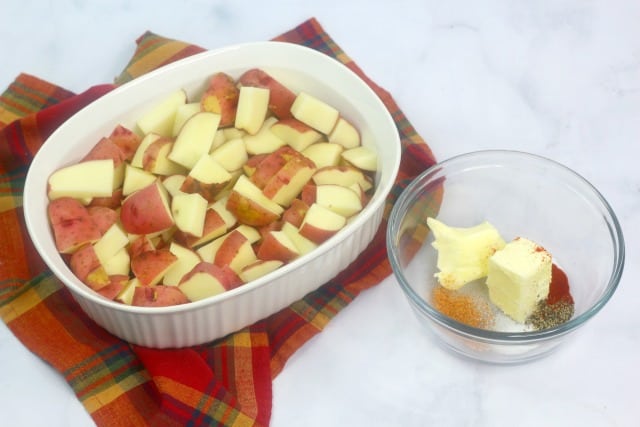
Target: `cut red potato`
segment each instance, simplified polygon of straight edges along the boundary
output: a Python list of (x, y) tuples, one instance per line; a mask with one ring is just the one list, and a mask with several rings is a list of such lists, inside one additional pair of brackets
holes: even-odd
[(340, 115), (338, 110), (317, 98), (305, 92), (300, 92), (297, 96), (291, 107), (291, 112), (293, 117), (327, 136), (333, 130)]
[(172, 137), (177, 136), (185, 122), (191, 117), (197, 113), (201, 111), (201, 106), (200, 102), (191, 102), (185, 104), (179, 105), (176, 111), (175, 119), (173, 124)]
[(295, 226), (290, 223), (285, 222), (282, 227), (282, 232), (285, 233), (290, 240), (295, 246), (299, 254), (303, 255), (310, 252), (318, 247), (318, 243), (316, 243), (300, 234), (299, 228)]
[(170, 207), (168, 195), (164, 187), (158, 180), (144, 188), (135, 192), (123, 200), (121, 211), (120, 218), (125, 231), (132, 234), (150, 234), (162, 231), (174, 225), (174, 222)]
[(257, 257), (262, 260), (277, 260), (284, 263), (289, 262), (298, 257), (300, 254), (293, 241), (282, 231), (271, 231), (264, 236), (257, 253)]
[(151, 108), (141, 116), (137, 122), (137, 126), (143, 134), (155, 133), (164, 136), (171, 136), (175, 120), (176, 112), (179, 106), (185, 104), (187, 99), (186, 92), (181, 89), (170, 94)]
[(171, 151), (168, 155), (168, 159), (190, 170), (201, 157), (210, 151), (220, 120), (220, 115), (209, 112), (200, 112), (195, 114), (186, 121), (177, 135)]
[(328, 142), (339, 144), (346, 149), (354, 148), (360, 146), (361, 142), (359, 133), (355, 126), (341, 116), (337, 121), (335, 127), (328, 136)]
[(138, 168), (143, 169), (143, 162), (144, 154), (147, 148), (156, 141), (164, 138), (160, 134), (154, 133), (148, 133), (143, 137), (134, 154), (129, 164), (134, 167)]
[(243, 267), (254, 262), (257, 258), (250, 241), (244, 234), (234, 229), (226, 236), (216, 252), (213, 263), (219, 266), (229, 266), (233, 271), (237, 273), (241, 271)]
[(115, 301), (127, 305), (132, 305), (133, 301), (134, 294), (137, 287), (141, 286), (138, 279), (134, 278), (123, 284), (123, 286), (113, 299)]
[(135, 287), (132, 299), (132, 305), (147, 307), (160, 307), (183, 304), (190, 302), (186, 295), (177, 288), (169, 286), (158, 285), (153, 287), (141, 286)]
[(348, 218), (360, 212), (363, 208), (361, 194), (354, 191), (349, 187), (332, 184), (321, 185), (315, 186), (315, 202), (320, 205), (325, 207), (338, 214)]
[(162, 180), (162, 184), (171, 197), (174, 197), (179, 194), (184, 194), (185, 192), (181, 190), (183, 184), (186, 179), (186, 175), (176, 174), (177, 175), (172, 175)]
[(210, 209), (216, 212), (219, 216), (224, 222), (228, 230), (232, 228), (232, 227), (236, 225), (237, 221), (236, 217), (227, 209), (227, 205), (228, 195), (218, 200), (210, 205)]
[(229, 141), (235, 139), (240, 139), (247, 135), (248, 134), (244, 131), (240, 129), (233, 127), (227, 127), (219, 130), (221, 131), (224, 141)]
[(272, 133), (295, 150), (300, 152), (312, 144), (319, 141), (322, 137), (322, 134), (311, 127), (294, 118), (280, 119), (272, 125), (270, 129)]
[(200, 262), (188, 273), (183, 278), (178, 287), (190, 301), (196, 301), (216, 295), (239, 286), (241, 281), (237, 275), (228, 267), (220, 267), (211, 263), (205, 262)]
[(191, 248), (200, 246), (226, 233), (230, 227), (227, 221), (220, 213), (219, 211), (209, 207), (205, 212), (202, 235), (200, 236), (196, 236), (192, 234), (186, 233), (179, 240), (183, 241), (186, 246)]
[(106, 271), (102, 266), (100, 266), (89, 273), (86, 277), (84, 281), (85, 284), (95, 291), (99, 291), (103, 288), (109, 285), (111, 281), (109, 276)]
[[(294, 198), (289, 207), (285, 211), (282, 216), (282, 220), (291, 224), (298, 228), (302, 224), (304, 217), (306, 213), (309, 208), (310, 204), (305, 203), (302, 199)], [(302, 194), (304, 194), (304, 190), (303, 188)]]
[(115, 172), (114, 163), (110, 158), (105, 160), (93, 160), (85, 161), (67, 166), (56, 171), (49, 177), (48, 184), (48, 196), (50, 200), (62, 197), (69, 197), (80, 199), (98, 197), (109, 197), (112, 195)]
[(82, 282), (87, 283), (86, 280), (89, 274), (101, 267), (100, 261), (96, 254), (92, 244), (84, 244), (72, 254), (69, 260), (69, 266), (71, 270)]
[(208, 206), (208, 201), (196, 192), (191, 194), (179, 194), (172, 198), (171, 205), (171, 212), (176, 225), (178, 229), (190, 235), (197, 237), (202, 237), (203, 233), (206, 214)]
[(318, 244), (322, 243), (334, 235), (346, 225), (346, 218), (336, 213), (325, 207), (316, 203), (310, 206), (305, 216), (304, 220), (299, 229), (300, 234), (304, 237)]
[(236, 81), (226, 73), (216, 73), (203, 85), (204, 91), (188, 102), (184, 91), (172, 92), (138, 118), (136, 133), (118, 124), (111, 133), (98, 141), (80, 162), (57, 170), (48, 178), (49, 218), (58, 251), (65, 254), (73, 273), (91, 289), (106, 298), (123, 304), (153, 307), (181, 304), (214, 296), (265, 275), (310, 252), (341, 230), (350, 218), (360, 212), (369, 200), (377, 161), (376, 152), (361, 145), (359, 130), (330, 105), (306, 92), (296, 94), (264, 71), (255, 69), (246, 72)]
[(373, 186), (371, 180), (360, 170), (351, 166), (333, 166), (329, 167), (319, 168), (313, 176), (312, 179), (316, 185), (329, 184), (335, 184), (347, 187), (350, 187), (355, 184), (359, 184), (364, 191), (370, 190)]
[(122, 249), (125, 249), (129, 242), (129, 238), (118, 224), (114, 223), (101, 237), (98, 241), (93, 244), (96, 255), (100, 262), (103, 266)]
[(295, 93), (290, 90), (284, 85), (262, 70), (258, 69), (251, 69), (240, 76), (238, 80), (241, 85), (246, 86), (261, 87), (269, 90), (269, 99), (268, 108), (273, 115), (280, 119), (288, 118), (292, 117), (291, 112), (291, 107), (296, 97)]
[(226, 141), (221, 145), (211, 152), (210, 157), (214, 160), (229, 172), (240, 170), (247, 161), (248, 159), (248, 154), (244, 142), (242, 138), (235, 138)]
[(123, 154), (125, 161), (130, 161), (132, 158), (141, 142), (141, 138), (136, 134), (127, 128), (121, 125), (117, 125), (109, 136), (110, 139), (119, 147)]
[(261, 239), (261, 234), (259, 230), (254, 227), (242, 224), (237, 226), (234, 230), (239, 232), (245, 236), (251, 245), (257, 242)]
[(216, 196), (225, 188), (228, 182), (232, 180), (232, 175), (213, 158), (209, 155), (205, 153), (198, 161), (191, 170), (179, 189), (185, 193), (198, 193), (205, 199), (210, 202), (214, 201)]
[(255, 185), (262, 189), (273, 176), (294, 156), (298, 154), (297, 152), (288, 146), (284, 146), (273, 152), (260, 157), (255, 156), (251, 159), (259, 158), (253, 167), (254, 169), (250, 179)]
[(123, 189), (121, 188), (114, 189), (111, 196), (101, 197), (93, 197), (88, 205), (89, 206), (96, 206), (107, 207), (113, 209), (117, 209), (120, 207), (123, 196)]
[[(223, 144), (228, 140), (225, 136), (224, 129), (226, 128), (223, 128), (219, 126), (219, 127), (214, 136), (214, 138), (212, 144), (210, 148), (210, 152), (211, 152), (222, 145)], [(231, 128), (227, 128), (225, 129), (229, 129)]]
[(151, 143), (143, 152), (142, 164), (142, 168), (156, 175), (168, 176), (185, 172), (183, 167), (168, 158), (173, 148), (173, 140), (166, 138), (158, 138)]
[(263, 123), (261, 127), (255, 135), (248, 135), (243, 138), (247, 153), (251, 155), (258, 155), (271, 153), (286, 145), (286, 143), (271, 131), (272, 125), (278, 120), (274, 117), (268, 117)]
[(239, 96), (239, 90), (236, 85), (235, 81), (230, 75), (220, 72), (213, 75), (209, 82), (209, 86), (201, 98), (200, 104), (202, 111), (207, 111), (219, 114), (221, 118), (219, 126), (224, 127), (234, 125)]
[(341, 157), (347, 162), (357, 168), (366, 171), (373, 172), (377, 170), (377, 166), (378, 160), (376, 151), (364, 146), (361, 146), (349, 149), (342, 152)]
[(131, 270), (142, 286), (151, 286), (155, 285), (161, 281), (167, 271), (171, 268), (173, 264), (177, 262), (177, 257), (167, 249), (158, 249), (156, 250), (143, 252), (131, 259)]
[(292, 200), (298, 196), (302, 189), (312, 177), (316, 169), (314, 163), (307, 158), (297, 153), (297, 155), (293, 156), (276, 174), (269, 179), (262, 190), (263, 194), (270, 199), (281, 206), (289, 206)]
[(264, 226), (278, 219), (284, 210), (281, 206), (264, 195), (262, 191), (247, 178), (243, 176), (240, 176), (229, 196), (226, 206), (228, 210), (234, 214), (239, 222), (247, 225), (256, 226)]
[(119, 217), (119, 212), (112, 208), (104, 206), (93, 206), (91, 205), (86, 208), (92, 220), (97, 227), (101, 235), (105, 233), (110, 227), (118, 221)]
[(129, 277), (126, 275), (114, 275), (108, 277), (109, 283), (96, 291), (104, 297), (111, 300), (116, 298), (122, 291), (127, 285), (129, 281)]
[(116, 253), (103, 263), (102, 267), (103, 267), (105, 272), (110, 276), (119, 276), (124, 275), (128, 276), (130, 272), (130, 267), (131, 259), (128, 252), (126, 248), (122, 248), (116, 252)]
[(99, 141), (81, 161), (82, 162), (94, 160), (112, 160), (114, 169), (113, 178), (113, 183), (112, 190), (121, 186), (124, 178), (125, 158), (124, 152), (109, 138), (101, 138)]
[(242, 281), (246, 283), (259, 278), (280, 268), (284, 263), (278, 260), (266, 260), (258, 259), (253, 263), (246, 266), (240, 271), (239, 276)]
[(122, 195), (127, 196), (155, 182), (157, 178), (153, 173), (127, 164), (125, 170), (125, 174), (122, 189)]
[(344, 147), (338, 144), (326, 142), (320, 142), (311, 145), (304, 149), (301, 153), (314, 162), (317, 168), (322, 168), (332, 166), (336, 166), (340, 163), (341, 157)]
[(177, 260), (165, 273), (162, 280), (162, 284), (169, 286), (177, 286), (185, 275), (193, 269), (197, 264), (201, 262), (201, 259), (197, 253), (190, 249), (173, 242), (172, 242), (169, 248), (169, 251), (176, 256)]
[(269, 102), (270, 91), (267, 89), (257, 87), (241, 86), (235, 120), (235, 127), (244, 130), (254, 136), (261, 128), (267, 114)]
[(53, 230), (54, 238), (58, 251), (62, 253), (72, 253), (81, 246), (88, 243), (92, 243), (98, 240), (101, 236), (100, 230), (93, 220), (86, 207), (81, 204), (78, 200), (68, 197), (51, 200), (48, 206), (48, 215)]
[(129, 253), (130, 257), (134, 257), (143, 252), (155, 250), (156, 248), (152, 240), (148, 235), (144, 235), (134, 236), (130, 235), (129, 238), (130, 243), (127, 248)]

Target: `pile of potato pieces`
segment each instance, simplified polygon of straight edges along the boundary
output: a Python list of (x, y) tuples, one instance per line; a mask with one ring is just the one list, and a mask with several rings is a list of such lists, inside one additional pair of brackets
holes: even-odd
[(366, 206), (373, 188), (377, 161), (376, 151), (361, 144), (359, 131), (333, 107), (306, 92), (295, 93), (261, 69), (249, 69), (236, 80), (221, 71), (213, 75), (199, 100), (189, 101), (184, 90), (175, 91), (138, 118), (134, 132), (119, 124), (108, 137), (102, 138), (80, 162), (56, 170), (48, 179), (48, 215), (57, 248), (75, 275), (85, 284), (106, 298), (128, 305), (156, 307), (180, 304), (207, 298), (250, 282), (309, 252), (338, 232)]

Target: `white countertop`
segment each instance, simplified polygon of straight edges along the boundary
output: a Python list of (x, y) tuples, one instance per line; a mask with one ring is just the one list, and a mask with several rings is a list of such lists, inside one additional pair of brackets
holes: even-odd
[[(640, 173), (637, 166), (640, 153), (640, 2), (620, 0), (511, 2), (498, 0), (475, 2), (426, 0), (380, 1), (323, 0), (303, 6), (294, 1), (173, 1), (64, 1), (3, 0), (0, 15), (0, 48), (5, 56), (0, 71), (0, 86), (4, 88), (21, 72), (27, 72), (79, 92), (96, 83), (111, 82), (132, 55), (135, 39), (146, 30), (212, 48), (233, 43), (269, 39), (313, 16), (373, 80), (391, 92), (419, 133), (427, 140), (439, 160), (477, 149), (504, 148), (529, 151), (559, 160), (593, 182), (615, 209), (626, 236), (627, 262), (621, 285), (609, 304), (569, 343), (547, 358), (528, 364), (506, 367), (487, 365), (455, 357), (424, 337), (394, 279), (389, 279), (358, 297), (319, 334), (296, 353), (275, 381), (272, 426), (627, 426), (639, 423), (638, 385), (640, 381), (640, 319), (637, 306), (640, 296)], [(0, 329), (0, 409), (3, 426), (87, 426), (93, 423), (62, 377), (29, 353), (2, 323)]]

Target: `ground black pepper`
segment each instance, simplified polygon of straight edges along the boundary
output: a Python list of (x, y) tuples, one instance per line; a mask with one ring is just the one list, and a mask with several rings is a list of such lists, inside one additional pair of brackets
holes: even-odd
[(549, 329), (560, 325), (568, 321), (574, 315), (574, 305), (572, 301), (562, 300), (554, 304), (550, 304), (545, 300), (541, 300), (538, 304), (535, 310), (527, 320), (527, 323), (533, 326), (537, 330)]

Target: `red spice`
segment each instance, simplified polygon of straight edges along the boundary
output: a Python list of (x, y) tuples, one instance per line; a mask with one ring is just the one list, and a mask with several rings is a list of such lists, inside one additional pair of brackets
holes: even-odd
[(564, 301), (570, 304), (575, 303), (571, 295), (569, 287), (568, 279), (563, 270), (559, 268), (556, 264), (552, 264), (552, 277), (549, 289), (549, 293), (547, 299), (547, 304), (552, 305), (560, 301)]

